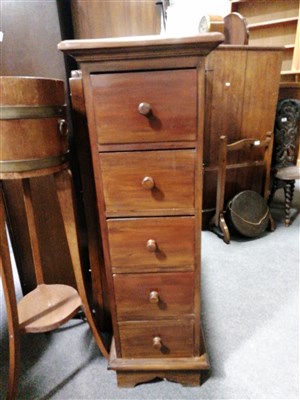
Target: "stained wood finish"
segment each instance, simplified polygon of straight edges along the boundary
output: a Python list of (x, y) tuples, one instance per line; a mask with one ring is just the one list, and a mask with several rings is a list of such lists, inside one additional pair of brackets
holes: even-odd
[(87, 39), (105, 37), (117, 37), (137, 35), (159, 34), (161, 30), (161, 7), (155, 0), (145, 1), (125, 0), (116, 2), (104, 1), (88, 2), (84, 0), (72, 0), (71, 4), (72, 8), (72, 17), (74, 28), (74, 38), (79, 39)]
[(54, 175), (55, 180), (56, 190), (64, 225), (65, 234), (68, 242), (68, 246), (72, 262), (76, 283), (77, 289), (81, 299), (84, 313), (99, 349), (104, 357), (108, 358), (108, 353), (107, 344), (101, 333), (102, 326), (96, 324), (89, 301), (85, 282), (83, 276), (83, 272), (78, 237), (75, 201), (75, 196), (72, 181), (72, 175), (70, 170), (65, 170)]
[(36, 289), (32, 291), (26, 296), (22, 298), (18, 304), (18, 313), (19, 317), (20, 331), (24, 333), (37, 333), (50, 331), (55, 329), (71, 318), (80, 310), (82, 303), (77, 291), (72, 287), (65, 285), (51, 285), (39, 284)]
[[(96, 341), (103, 354), (108, 357), (107, 351), (94, 321), (87, 297), (83, 275), (79, 247), (75, 213), (74, 196), (71, 177), (66, 160), (58, 158), (57, 165), (48, 167), (39, 163), (44, 159), (47, 148), (47, 138), (57, 138), (56, 143), (66, 142), (65, 131), (61, 131), (60, 113), (56, 118), (56, 124), (48, 127), (47, 136), (42, 129), (43, 123), (39, 124), (40, 120), (53, 118), (52, 114), (42, 115), (38, 112), (43, 105), (43, 99), (47, 97), (45, 91), (56, 90), (57, 85), (60, 89), (64, 85), (62, 81), (29, 78), (23, 77), (1, 77), (1, 83), (3, 89), (0, 106), (4, 111), (1, 115), (1, 125), (0, 140), (2, 145), (0, 157), (0, 177), (1, 191), (0, 210), (1, 224), (0, 231), (1, 239), (0, 252), (1, 278), (5, 292), (4, 296), (7, 303), (9, 332), (10, 337), (9, 346), (10, 359), (8, 395), (13, 398), (17, 390), (17, 381), (20, 353), (20, 346), (19, 339), (20, 333), (37, 332), (44, 332), (55, 329), (74, 316), (82, 305)], [(61, 213), (78, 291), (71, 286), (61, 285), (48, 285), (45, 280), (39, 246), (39, 239), (36, 227), (35, 215), (31, 189), (30, 178), (37, 178), (45, 175), (52, 175), (55, 181), (57, 197), (60, 205)], [(2, 191), (2, 180), (21, 180), (25, 214), (27, 219), (30, 248), (35, 271), (36, 289), (30, 292), (21, 299), (16, 308), (16, 302), (13, 276), (5, 228), (7, 220), (5, 201)], [(36, 119), (36, 126), (27, 126), (22, 133), (24, 137), (18, 137), (18, 132), (15, 122), (27, 120), (23, 111), (24, 105), (22, 101), (24, 88), (30, 91), (30, 95), (24, 94), (24, 103), (30, 103), (30, 120)], [(14, 103), (14, 111), (13, 119), (7, 118), (6, 108), (10, 102)], [(34, 149), (34, 164), (32, 164), (32, 155), (28, 155), (28, 149)], [(37, 140), (32, 137), (32, 129), (35, 128)], [(61, 150), (59, 144), (55, 149), (54, 156)], [(8, 162), (8, 155), (13, 157), (12, 164)], [(19, 104), (23, 110), (18, 116)], [(16, 90), (19, 82), (21, 91)], [(30, 167), (24, 167), (24, 161)], [(56, 97), (50, 94), (50, 99)], [(4, 140), (9, 137), (12, 141)], [(23, 148), (20, 144), (24, 143)]]
[[(194, 320), (176, 320), (174, 321), (158, 321), (152, 322), (148, 321), (144, 322), (120, 322), (119, 326), (121, 341), (121, 351), (122, 357), (129, 358), (133, 357), (136, 358), (161, 358), (184, 357), (189, 357), (193, 356), (193, 332)], [(155, 344), (159, 341), (159, 345)]]
[(193, 312), (193, 300), (194, 294), (192, 289), (193, 285), (194, 276), (193, 272), (184, 272), (186, 273), (140, 274), (113, 274), (118, 317), (119, 321), (131, 319), (158, 319), (174, 317), (180, 317), (182, 315), (191, 315)]
[[(166, 217), (162, 218), (120, 219), (112, 220), (108, 220), (107, 224), (110, 245), (109, 247), (112, 272), (139, 272), (176, 269), (178, 270), (193, 269), (194, 265), (195, 239), (194, 240), (195, 228), (195, 222), (193, 217)], [(148, 248), (150, 239), (155, 242), (155, 249), (153, 252)]]
[[(52, 157), (59, 154), (65, 154), (67, 150), (67, 143), (62, 143), (61, 139), (57, 130), (57, 119), (53, 118), (45, 120), (12, 120), (2, 123), (1, 136), (1, 140), (3, 145), (3, 149), (7, 149), (5, 154), (3, 154), (3, 159), (9, 161), (20, 160), (23, 155), (23, 159), (37, 159), (41, 154), (41, 158), (45, 158)], [(33, 146), (28, 146), (29, 140), (33, 142)], [(15, 131), (15, 135), (10, 134), (11, 131)], [(15, 145), (18, 140), (19, 146)], [(26, 139), (29, 135), (30, 137)]]
[[(147, 37), (61, 42), (58, 47), (78, 60), (83, 73), (83, 85), (89, 129), (89, 137), (97, 199), (106, 271), (109, 285), (114, 335), (109, 364), (119, 375), (121, 386), (125, 379), (123, 372), (130, 372), (125, 383), (131, 385), (157, 376), (192, 384), (199, 383), (200, 371), (209, 368), (201, 334), (200, 315), (200, 251), (203, 131), (204, 115), (204, 70), (203, 57), (224, 38), (221, 34), (215, 33), (187, 38)], [(161, 108), (165, 107), (160, 96), (173, 106), (166, 108), (167, 121), (162, 130), (167, 129), (167, 137), (144, 139), (139, 120), (159, 113), (156, 108), (156, 100)], [(186, 124), (194, 129), (190, 138), (190, 128), (178, 137), (174, 123), (181, 112), (177, 100), (173, 102), (170, 93), (189, 99), (188, 91), (194, 92), (191, 98), (191, 110), (182, 107), (186, 119), (193, 121)], [(135, 93), (144, 94), (141, 76), (145, 77), (145, 89), (147, 96), (135, 101), (134, 112), (129, 122), (121, 125), (119, 114), (126, 106), (126, 100), (134, 97)], [(162, 303), (161, 296), (167, 304), (164, 317), (155, 316), (155, 307)], [(108, 126), (113, 126), (107, 143), (100, 143)], [(144, 289), (150, 305), (149, 312), (144, 309)], [(104, 106), (101, 99), (102, 91), (108, 100)], [(110, 99), (116, 99), (118, 106), (116, 111)], [(170, 91), (169, 82), (174, 86), (174, 92)], [(183, 76), (187, 77), (185, 87), (182, 81)], [(120, 89), (128, 91), (118, 96)], [(121, 117), (127, 121), (126, 111)], [(105, 108), (106, 115), (98, 113)], [(156, 75), (160, 86), (153, 80)]]
[[(226, 213), (224, 201), (226, 178), (227, 156), (230, 152), (234, 152), (248, 149), (248, 151), (254, 151), (258, 148), (262, 148), (264, 152), (264, 166), (265, 170), (263, 195), (266, 203), (269, 196), (269, 189), (270, 183), (269, 176), (271, 164), (272, 152), (271, 153), (273, 142), (272, 133), (268, 132), (263, 142), (258, 139), (244, 139), (228, 144), (226, 136), (221, 136), (220, 138), (218, 164), (218, 180), (217, 187), (216, 208), (216, 212), (210, 222), (210, 226), (218, 235), (222, 237), (225, 243), (229, 244), (230, 240), (230, 234), (225, 218), (225, 213)], [(273, 227), (273, 221), (269, 213), (266, 214), (267, 220), (271, 221), (270, 225)], [(255, 230), (251, 233), (255, 235), (259, 230)], [(255, 165), (256, 161), (252, 164)]]
[(300, 100), (300, 82), (281, 82), (280, 85), (279, 97), (278, 100), (281, 100), (287, 98)]
[[(62, 132), (59, 128), (62, 124), (66, 124), (64, 107), (65, 103), (64, 86), (64, 82), (60, 80), (42, 79), (38, 79), (25, 77), (1, 77), (0, 81), (1, 103), (1, 129), (0, 133), (1, 151), (0, 177), (4, 178), (4, 173), (22, 173), (27, 171), (40, 170), (44, 167), (42, 163), (43, 159), (54, 159), (67, 153), (68, 147), (66, 131)], [(49, 106), (50, 110), (57, 109), (62, 110), (57, 116), (53, 117), (43, 116), (44, 108)], [(31, 118), (23, 117), (24, 113), (28, 109), (32, 110)], [(56, 162), (46, 165), (46, 167), (59, 165), (63, 163), (59, 158)], [(13, 111), (14, 116), (11, 120), (6, 114), (7, 109)], [(44, 94), (48, 91), (52, 94), (48, 97)]]
[[(206, 62), (207, 77), (206, 82), (206, 113), (204, 137), (204, 189), (205, 195), (203, 200), (204, 218), (204, 227), (208, 227), (207, 218), (215, 207), (217, 180), (216, 168), (218, 156), (219, 139), (222, 135), (227, 136), (228, 144), (242, 139), (251, 138), (257, 138), (262, 141), (267, 133), (273, 131), (279, 87), (281, 62), (283, 50), (279, 48), (261, 48), (250, 46), (228, 46), (222, 45), (208, 56)], [(246, 151), (228, 154), (225, 197), (225, 204), (240, 191), (250, 189), (263, 193), (265, 185), (265, 177), (270, 177), (270, 169), (265, 176), (264, 163), (264, 153), (260, 148), (255, 151)], [(254, 160), (258, 161), (253, 165)]]
[(81, 71), (73, 71), (72, 76), (69, 81), (71, 94), (74, 137), (74, 142), (77, 149), (77, 153), (79, 161), (79, 171), (81, 179), (83, 204), (86, 223), (86, 237), (88, 252), (89, 265), (91, 273), (91, 290), (90, 296), (92, 299), (95, 313), (94, 315), (100, 327), (104, 330), (111, 331), (109, 299), (106, 274), (105, 271), (100, 231), (97, 222), (98, 210), (97, 212), (95, 187), (93, 177), (90, 173), (92, 169), (91, 157), (88, 136), (88, 132), (82, 82)]
[(6, 217), (4, 196), (2, 186), (2, 181), (0, 181), (0, 271), (1, 283), (3, 288), (4, 298), (6, 306), (9, 339), (9, 372), (7, 398), (10, 399), (14, 399), (17, 392), (17, 386), (20, 370), (20, 346), (19, 323), (17, 307), (17, 304), (12, 267), (10, 256), (10, 251), (6, 231)]
[(295, 44), (292, 61), (292, 65), (291, 69), (295, 71), (300, 71), (300, 2), (299, 4), (298, 19), (297, 26), (295, 42)]
[(197, 99), (196, 84), (196, 70), (192, 70), (143, 72), (135, 73), (107, 74), (91, 75), (91, 80), (93, 87), (94, 109), (98, 135), (99, 144), (122, 143), (134, 143), (172, 141), (185, 141), (196, 140), (196, 103)]
[(297, 33), (297, 26), (299, 26), (299, 0), (278, 0), (275, 2), (271, 0), (258, 1), (254, 0), (238, 1), (232, 0), (231, 10), (242, 14), (246, 19), (248, 23), (249, 35), (249, 44), (261, 46), (285, 46), (282, 67), (282, 72), (286, 72), (297, 68), (294, 63), (297, 56), (297, 38), (299, 37)]
[(247, 27), (247, 22), (245, 18), (240, 14), (236, 12), (233, 12), (224, 17), (224, 22), (225, 28), (224, 32), (225, 36), (225, 41), (223, 42), (227, 44), (238, 45), (247, 45), (249, 40), (249, 31)]
[[(190, 59), (185, 61), (185, 69), (197, 64), (198, 56), (205, 56), (211, 52), (218, 45), (223, 42), (224, 36), (220, 33), (215, 33), (183, 37), (175, 37), (164, 35), (159, 37), (155, 35), (124, 37), (88, 40), (65, 40), (58, 44), (58, 49), (71, 55), (79, 62), (94, 62), (96, 66), (98, 62), (107, 61), (107, 65), (101, 65), (102, 72), (112, 68), (111, 62), (113, 62), (114, 70), (122, 70), (126, 72), (134, 70), (139, 66), (139, 70), (152, 70), (151, 58), (155, 58), (154, 62), (158, 66), (155, 70), (167, 69), (171, 70), (178, 67), (176, 58), (188, 56)], [(124, 60), (136, 61), (141, 60), (141, 63), (133, 63), (124, 68)], [(168, 60), (163, 59), (168, 56), (173, 57), (172, 63)], [(88, 72), (95, 73), (95, 67)], [(176, 54), (174, 58), (174, 49), (176, 46)], [(147, 58), (148, 67), (144, 63)], [(169, 66), (164, 65), (165, 60)], [(96, 71), (100, 72), (99, 66)]]
[(117, 372), (118, 386), (125, 388), (131, 388), (140, 383), (154, 380), (158, 378), (161, 379), (166, 379), (170, 381), (180, 383), (184, 386), (199, 386), (201, 382), (201, 374), (191, 371), (182, 373), (174, 371), (170, 372), (164, 371), (159, 371), (150, 373), (136, 372), (131, 372), (127, 371), (125, 372)]
[(62, 80), (56, 79), (28, 77), (22, 78), (23, 77), (2, 76), (0, 82), (1, 93), (3, 97), (1, 99), (1, 105), (10, 106), (28, 106), (37, 105), (42, 106), (65, 105), (65, 94), (64, 83)]
[[(160, 210), (164, 210), (164, 213), (174, 214), (175, 209), (184, 214), (186, 209), (189, 214), (194, 207), (194, 198), (195, 150), (175, 150), (173, 151), (104, 153), (100, 156), (105, 200), (106, 215), (111, 216), (142, 215), (146, 212), (154, 214)], [(144, 178), (153, 179), (153, 187), (146, 188)]]
[[(17, 172), (5, 172), (0, 165), (0, 178), (4, 179), (3, 184), (8, 214), (8, 224), (22, 287), (25, 295), (36, 286), (33, 258), (32, 259), (29, 231), (23, 197), (23, 191), (20, 179), (28, 177), (30, 186), (31, 199), (35, 212), (35, 221), (39, 244), (40, 256), (44, 269), (45, 280), (49, 283), (55, 282), (69, 284), (76, 286), (63, 230), (61, 217), (53, 186), (53, 177), (48, 175), (64, 168), (58, 158), (57, 166), (51, 168), (23, 171), (19, 167), (19, 163), (30, 163), (35, 159), (39, 165), (40, 160), (63, 156), (67, 151), (67, 138), (61, 135), (58, 128), (59, 118), (41, 118), (1, 120), (0, 140), (2, 144), (1, 149), (1, 157), (2, 165), (8, 161), (13, 165), (15, 160)], [(0, 83), (1, 95), (1, 107), (30, 107), (35, 108), (56, 106), (63, 108), (65, 104), (65, 97), (64, 84), (62, 80), (22, 77), (8, 77), (1, 77)], [(50, 234), (44, 228), (45, 222), (49, 228)], [(59, 244), (57, 238), (60, 237)]]
[(285, 195), (285, 225), (289, 226), (291, 222), (290, 212), (295, 186), (295, 179), (300, 179), (300, 167), (295, 165), (298, 156), (299, 159), (299, 152), (297, 152), (297, 140), (299, 140), (298, 128), (300, 121), (300, 100), (287, 98), (278, 102), (274, 136), (274, 147), (272, 165), (272, 188), (269, 200), (270, 203), (274, 197), (275, 191), (279, 188), (283, 188)]
[[(280, 87), (278, 101), (289, 98), (292, 99), (296, 99), (300, 101), (300, 82), (280, 82)], [(300, 140), (300, 135), (298, 135), (295, 152), (297, 155), (297, 166), (300, 167), (300, 144), (299, 146)], [(298, 132), (300, 132), (300, 119), (299, 121)]]
[[(40, 255), (44, 268), (45, 280), (50, 283), (57, 282), (76, 286), (72, 269), (72, 265), (67, 250), (66, 238), (63, 233), (63, 226), (55, 194), (53, 179), (49, 174), (49, 168), (45, 168), (44, 173), (40, 167), (38, 172), (29, 171), (27, 175), (30, 179), (31, 193), (35, 211), (37, 233), (40, 239)], [(2, 145), (1, 150), (2, 161), (30, 163), (31, 161), (63, 156), (67, 152), (68, 146), (67, 136), (62, 136), (58, 129), (58, 118), (40, 118), (20, 119), (2, 120), (0, 136)], [(32, 256), (29, 251), (30, 247), (27, 223), (20, 181), (11, 178), (21, 179), (26, 176), (25, 172), (4, 173), (0, 168), (0, 174), (2, 178), (8, 179), (3, 184), (9, 217), (8, 224), (22, 288), (25, 295), (36, 286)], [(55, 106), (64, 108), (65, 98), (64, 81), (55, 79), (31, 78), (4, 76), (0, 78), (1, 107), (30, 107), (34, 108)], [(45, 233), (44, 225), (46, 221), (51, 233)], [(53, 173), (61, 170), (61, 165), (52, 168)], [(39, 175), (38, 179), (32, 178)], [(58, 160), (57, 164), (61, 164)]]

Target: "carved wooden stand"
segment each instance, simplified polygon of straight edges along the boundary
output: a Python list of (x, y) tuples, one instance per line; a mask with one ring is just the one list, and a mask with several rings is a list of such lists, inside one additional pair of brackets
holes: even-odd
[(295, 180), (300, 178), (300, 166), (295, 166), (296, 151), (295, 153), (298, 135), (298, 130), (300, 115), (300, 101), (296, 99), (284, 99), (278, 102), (276, 117), (273, 158), (273, 177), (269, 202), (271, 203), (277, 189), (282, 188), (284, 189), (285, 199), (285, 226), (289, 226), (291, 222), (291, 218), (290, 214), (294, 191), (295, 184)]

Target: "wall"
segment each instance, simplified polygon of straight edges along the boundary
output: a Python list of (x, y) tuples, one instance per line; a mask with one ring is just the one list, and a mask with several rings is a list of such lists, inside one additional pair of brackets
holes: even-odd
[(61, 36), (59, 27), (56, 0), (25, 1), (12, 0), (10, 1), (1, 1), (0, 9), (1, 17), (1, 25), (0, 29), (3, 33), (3, 41), (0, 48), (1, 56), (1, 75), (12, 75), (41, 76), (61, 79), (65, 79), (65, 71), (63, 59), (63, 55), (57, 50), (57, 43), (61, 40)]

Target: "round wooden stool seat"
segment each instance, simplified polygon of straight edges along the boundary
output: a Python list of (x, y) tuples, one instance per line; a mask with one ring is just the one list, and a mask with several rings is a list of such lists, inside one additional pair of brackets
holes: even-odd
[(21, 299), (18, 304), (18, 310), (20, 330), (23, 332), (29, 333), (46, 332), (57, 328), (75, 315), (79, 310), (82, 305), (82, 303), (77, 291), (73, 287), (59, 284), (41, 284)]
[(300, 167), (296, 166), (289, 166), (291, 167), (280, 168), (275, 175), (276, 178), (284, 180), (296, 180), (300, 179)]

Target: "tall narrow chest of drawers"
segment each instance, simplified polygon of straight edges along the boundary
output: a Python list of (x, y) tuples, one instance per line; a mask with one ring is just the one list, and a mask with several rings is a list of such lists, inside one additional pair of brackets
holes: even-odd
[(201, 332), (200, 309), (200, 248), (202, 197), (202, 151), (204, 108), (204, 57), (223, 40), (223, 34), (213, 33), (185, 38), (142, 37), (111, 39), (64, 41), (59, 44), (59, 49), (74, 57), (82, 70), (84, 95), (89, 129), (89, 139), (96, 192), (98, 214), (109, 292), (114, 336), (110, 354), (109, 367), (117, 371), (118, 386), (129, 386), (158, 377), (176, 381), (188, 385), (199, 385), (202, 371), (210, 369)]

